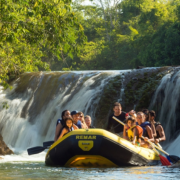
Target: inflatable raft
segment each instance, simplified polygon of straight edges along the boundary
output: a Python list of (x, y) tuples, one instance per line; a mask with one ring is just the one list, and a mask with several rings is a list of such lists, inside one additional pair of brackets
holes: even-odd
[(53, 166), (81, 167), (87, 166), (90, 167), (108, 167), (129, 166), (135, 166), (154, 165), (159, 163), (159, 157), (153, 150), (132, 145), (132, 143), (120, 137), (105, 130), (101, 129), (80, 129), (71, 132), (67, 134), (50, 146), (50, 147), (46, 155), (45, 161), (46, 165)]

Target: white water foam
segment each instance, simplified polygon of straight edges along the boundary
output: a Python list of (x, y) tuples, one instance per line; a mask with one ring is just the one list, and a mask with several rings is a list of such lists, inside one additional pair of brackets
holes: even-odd
[[(94, 110), (100, 99), (101, 94), (104, 87), (108, 82), (108, 80), (117, 75), (128, 71), (118, 71), (112, 72), (89, 72), (76, 74), (72, 75), (78, 77), (78, 81), (69, 82), (63, 91), (59, 87), (60, 84), (49, 84), (53, 82), (51, 75), (51, 73), (47, 73), (49, 77), (45, 86), (44, 90), (45, 91), (41, 93), (46, 93), (46, 89), (50, 86), (57, 89), (57, 92), (48, 103), (44, 105), (44, 106), (38, 115), (34, 116), (33, 122), (29, 121), (31, 114), (29, 114), (29, 109), (33, 103), (39, 103), (41, 104), (35, 95), (36, 91), (41, 87), (41, 83), (44, 77), (41, 72), (39, 77), (37, 86), (34, 92), (30, 89), (28, 89), (23, 93), (19, 94), (13, 90), (2, 91), (0, 94), (0, 102), (7, 102), (10, 108), (6, 109), (0, 108), (0, 130), (6, 144), (14, 149), (15, 149), (15, 153), (19, 153), (21, 154), (17, 156), (23, 158), (20, 160), (27, 159), (25, 153), (21, 153), (23, 151), (30, 147), (41, 146), (43, 141), (49, 141), (54, 139), (56, 121), (60, 118), (61, 112), (66, 109), (73, 110), (78, 110), (90, 115), (94, 120)], [(28, 103), (27, 112), (24, 118), (21, 114), (23, 108), (29, 100), (29, 105)], [(64, 81), (66, 81), (66, 77), (69, 78), (69, 74), (67, 73), (63, 75)], [(8, 157), (16, 160), (16, 154), (11, 156), (6, 156)], [(42, 160), (42, 157), (39, 158)]]

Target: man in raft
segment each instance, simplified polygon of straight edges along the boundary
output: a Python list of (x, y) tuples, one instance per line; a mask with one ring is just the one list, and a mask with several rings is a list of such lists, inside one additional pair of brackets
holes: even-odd
[(126, 120), (125, 119), (125, 117), (126, 113), (122, 111), (122, 108), (120, 103), (116, 102), (115, 101), (113, 108), (114, 113), (113, 114), (109, 116), (107, 130), (110, 131), (112, 129), (117, 135), (121, 136), (123, 130), (123, 126), (111, 117), (115, 116), (118, 119), (122, 121)]
[(84, 128), (85, 129), (86, 128), (84, 124), (80, 122), (82, 121), (79, 120), (79, 115), (82, 113), (76, 110), (75, 110), (71, 112), (71, 117), (72, 115), (73, 122), (79, 129)]
[(158, 143), (162, 141), (165, 141), (166, 139), (165, 133), (163, 128), (160, 122), (156, 122), (155, 119), (156, 115), (155, 111), (151, 110), (150, 112), (149, 110), (149, 122), (150, 120), (151, 124), (154, 124), (155, 128), (155, 134), (154, 132), (155, 136), (154, 134), (155, 138), (155, 143)]

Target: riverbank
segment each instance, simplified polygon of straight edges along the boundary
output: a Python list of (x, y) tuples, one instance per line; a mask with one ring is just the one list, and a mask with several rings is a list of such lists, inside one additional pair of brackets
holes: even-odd
[[(0, 156), (8, 155), (13, 154), (15, 153), (7, 146), (3, 140), (3, 138), (1, 134), (0, 135)], [(0, 157), (0, 159), (3, 159), (3, 157)]]

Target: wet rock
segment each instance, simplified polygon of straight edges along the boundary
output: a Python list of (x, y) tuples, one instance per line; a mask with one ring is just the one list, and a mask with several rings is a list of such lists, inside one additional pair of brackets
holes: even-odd
[[(3, 138), (0, 134), (0, 155), (7, 155), (14, 154), (12, 150), (10, 149), (9, 148), (5, 143), (3, 140)], [(0, 159), (3, 159), (1, 156)]]

